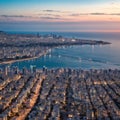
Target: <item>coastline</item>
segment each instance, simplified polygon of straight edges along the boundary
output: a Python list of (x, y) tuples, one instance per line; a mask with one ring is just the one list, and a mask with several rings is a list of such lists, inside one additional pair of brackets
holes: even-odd
[[(35, 59), (40, 57), (48, 53), (51, 48), (66, 46), (78, 45), (82, 46), (80, 45), (104, 45), (111, 44), (111, 43), (103, 41), (99, 40), (101, 41), (94, 40), (90, 39), (92, 40), (84, 39), (79, 39), (67, 38), (58, 36), (54, 37), (56, 36), (42, 36), (42, 38), (38, 36), (30, 34), (30, 36), (29, 37), (26, 35), (23, 36), (19, 34), (8, 34), (4, 32), (0, 34), (1, 36), (1, 38), (8, 37), (6, 40), (6, 41), (1, 42), (0, 45), (1, 48), (5, 47), (5, 52), (8, 56), (6, 57), (5, 58), (4, 54), (2, 58), (1, 56), (0, 65), (9, 64), (21, 61), (25, 61)], [(22, 56), (23, 52), (19, 53), (22, 55), (17, 58), (17, 56), (13, 57), (12, 59), (11, 55), (9, 59), (9, 53), (10, 55), (9, 51), (14, 52), (16, 47), (21, 51), (25, 48), (28, 47), (31, 49), (31, 47), (35, 47), (33, 48), (40, 47), (48, 47), (48, 49), (42, 52), (39, 52), (41, 53), (36, 55), (32, 54), (31, 55), (31, 56), (27, 56), (29, 55), (27, 53), (24, 58), (23, 54)], [(14, 41), (13, 42), (11, 45), (10, 39)], [(26, 37), (27, 37), (30, 39), (26, 41)], [(24, 41), (25, 44), (22, 44), (24, 43), (19, 41), (21, 41), (21, 38), (23, 42)], [(8, 50), (7, 47), (11, 48)], [(29, 54), (29, 49), (27, 51)], [(17, 37), (17, 42), (16, 40)], [(32, 56), (33, 56), (34, 57), (30, 57)], [(44, 38), (44, 42), (43, 40)], [(32, 43), (31, 41), (32, 39)], [(33, 41), (34, 39), (34, 43)], [(17, 44), (18, 43), (20, 44)]]
[(48, 54), (50, 49), (48, 49), (48, 50), (42, 53), (38, 56), (31, 57), (29, 58), (25, 58), (17, 60), (12, 60), (1, 62), (0, 61), (0, 65), (9, 64), (10, 64), (21, 61), (25, 61), (35, 59), (43, 56), (44, 55)]
[(94, 43), (91, 44), (91, 43), (78, 44), (74, 43), (76, 44), (72, 43), (71, 45), (61, 45), (55, 46), (51, 48), (50, 48), (39, 55), (38, 56), (30, 57), (31, 58), (27, 57), (29, 58), (24, 58), (11, 60), (0, 62), (0, 65), (11, 64), (16, 62), (25, 61), (32, 60), (43, 56), (44, 55), (48, 54), (51, 49), (58, 47), (66, 46), (77, 45), (81, 45), (79, 46), (84, 45), (101, 45), (99, 44), (105, 45), (110, 44), (112, 43), (101, 41), (98, 42), (97, 40), (97, 43), (92, 44)]

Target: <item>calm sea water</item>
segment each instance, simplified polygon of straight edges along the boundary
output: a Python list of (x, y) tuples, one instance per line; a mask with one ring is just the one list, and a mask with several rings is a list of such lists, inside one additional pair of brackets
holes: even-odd
[[(31, 64), (32, 65), (36, 65), (37, 68), (41, 68), (44, 66), (48, 67), (49, 68), (56, 68), (61, 67), (68, 68), (80, 68), (87, 69), (96, 68), (101, 69), (101, 68), (105, 69), (109, 68), (116, 69), (114, 68), (120, 69), (120, 33), (54, 33), (60, 35), (61, 35), (65, 37), (72, 37), (86, 39), (97, 40), (101, 40), (110, 42), (113, 44), (107, 45), (101, 45), (103, 46), (98, 45), (94, 46), (88, 45), (77, 46), (63, 47), (52, 49), (52, 51), (46, 55), (45, 55), (40, 58), (35, 59), (33, 60), (29, 60), (25, 61), (17, 62), (10, 64), (11, 68), (13, 66), (18, 66), (21, 70), (24, 66), (25, 67), (29, 69)], [(43, 32), (39, 34), (48, 34), (47, 32), (43, 33)], [(6, 65), (0, 65), (0, 67), (4, 67)], [(22, 34), (24, 33), (22, 32), (21, 32)]]

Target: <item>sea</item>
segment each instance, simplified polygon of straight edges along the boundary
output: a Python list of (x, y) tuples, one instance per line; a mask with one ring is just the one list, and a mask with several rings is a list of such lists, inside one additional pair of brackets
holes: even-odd
[(120, 33), (115, 33), (109, 32), (111, 33), (105, 32), (106, 33), (98, 32), (8, 32), (11, 34), (16, 33), (25, 34), (27, 33), (36, 34), (38, 33), (42, 35), (49, 34), (53, 33), (51, 34), (62, 35), (63, 37), (76, 38), (92, 40), (100, 40), (109, 42), (112, 44), (104, 45), (75, 45), (67, 47), (64, 46), (51, 49), (51, 50), (47, 55), (43, 55), (42, 57), (30, 60), (21, 61), (12, 63), (10, 64), (6, 64), (0, 65), (0, 67), (11, 66), (9, 67), (18, 66), (19, 69), (22, 69), (23, 67), (27, 67), (25, 68), (30, 69), (31, 64), (32, 65), (36, 66), (37, 69), (39, 69), (43, 68), (43, 66), (47, 67), (48, 69), (55, 68), (64, 68), (83, 69), (120, 69)]

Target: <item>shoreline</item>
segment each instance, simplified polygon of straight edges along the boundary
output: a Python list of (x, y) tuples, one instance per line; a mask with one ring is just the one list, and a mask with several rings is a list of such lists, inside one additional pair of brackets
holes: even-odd
[[(30, 34), (29, 36), (25, 35), (15, 34), (8, 34), (4, 32), (0, 32), (1, 38), (8, 37), (5, 39), (7, 40), (0, 43), (0, 48), (6, 47), (5, 48), (5, 52), (7, 57), (5, 59), (5, 56), (3, 55), (0, 60), (0, 65), (12, 64), (13, 63), (21, 61), (33, 60), (34, 59), (39, 58), (48, 53), (50, 48), (51, 49), (52, 49), (57, 47), (79, 45), (79, 46), (86, 45), (106, 45), (111, 44), (111, 43), (100, 40), (99, 41), (97, 40), (92, 40), (76, 38), (77, 39), (72, 38), (68, 38), (59, 36), (51, 35), (52, 36), (46, 35), (48, 36), (42, 36), (42, 37)], [(25, 47), (29, 47), (31, 50), (31, 47), (45, 47), (43, 48), (47, 47), (47, 50), (44, 51), (44, 50), (38, 54), (37, 55), (31, 54), (31, 56), (30, 55), (29, 57), (27, 53), (24, 57), (22, 54), (23, 54), (22, 49), (27, 48)], [(16, 50), (14, 50), (17, 46), (20, 51), (21, 49), (20, 53), (21, 53), (19, 57), (17, 59), (17, 56), (16, 56), (9, 58), (9, 52), (7, 51), (7, 47), (9, 47), (11, 52)], [(9, 40), (9, 39), (14, 41), (11, 41), (14, 43), (10, 44), (12, 43)], [(27, 43), (26, 41), (26, 37), (28, 38)], [(22, 39), (23, 42), (19, 41)], [(29, 53), (29, 50), (26, 51)], [(22, 43), (25, 42), (25, 44)], [(31, 57), (32, 55), (34, 57)], [(17, 37), (17, 41), (16, 39)], [(20, 44), (17, 44), (18, 43)]]
[[(17, 60), (12, 60), (0, 62), (0, 65), (10, 64), (21, 61), (25, 61), (35, 59), (43, 56), (44, 55), (48, 54), (50, 50), (51, 49), (64, 46), (69, 46), (76, 45), (74, 46), (78, 45), (82, 46), (80, 45), (101, 45), (101, 44), (98, 43), (94, 44), (86, 43), (88, 44), (79, 44), (65, 45), (61, 45), (50, 48), (44, 52), (42, 53), (41, 54), (41, 55), (36, 56), (28, 58), (18, 59), (19, 60), (15, 59)], [(112, 43), (101, 41), (103, 42), (102, 45), (105, 45), (111, 44)]]
[(48, 50), (42, 53), (41, 54), (41, 55), (33, 57), (20, 59), (18, 60), (12, 60), (1, 62), (0, 61), (0, 65), (11, 64), (17, 62), (21, 61), (19, 62), (24, 61), (26, 61), (35, 59), (43, 56), (47, 54), (48, 54), (50, 49), (48, 49)]

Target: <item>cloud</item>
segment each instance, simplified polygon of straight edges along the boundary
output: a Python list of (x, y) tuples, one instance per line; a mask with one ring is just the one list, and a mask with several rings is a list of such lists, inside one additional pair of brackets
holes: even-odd
[(61, 11), (57, 10), (41, 10), (44, 12), (57, 12), (61, 13)]
[[(39, 18), (44, 19), (62, 19), (59, 17), (62, 17), (58, 14), (52, 13), (42, 13), (38, 14), (39, 16)], [(50, 11), (51, 11), (51, 10), (50, 9)]]
[(79, 16), (84, 15), (88, 15), (88, 13), (74, 13), (69, 15), (70, 16)]
[(67, 11), (57, 10), (48, 9), (50, 10), (41, 10), (41, 12), (50, 13), (71, 13), (71, 11)]
[(76, 16), (74, 17), (85, 15), (113, 15), (120, 16), (120, 13), (71, 13), (73, 14), (69, 14), (69, 16)]
[(113, 13), (111, 14), (109, 15), (115, 15), (120, 16), (120, 13)]
[(46, 14), (37, 14), (41, 16), (45, 16), (58, 17), (62, 17), (60, 15), (56, 14), (44, 13)]
[(109, 14), (103, 13), (90, 13), (90, 15), (107, 15)]
[[(48, 16), (48, 18), (51, 17), (49, 18), (56, 17), (60, 17), (59, 13), (69, 13), (64, 15), (68, 16), (73, 16), (74, 17), (88, 15), (94, 15), (92, 16), (98, 15), (96, 16), (103, 15), (113, 15), (120, 16), (120, 13), (103, 13), (99, 12), (93, 13), (72, 13), (72, 11), (64, 11), (56, 10), (49, 9), (45, 10), (41, 10), (42, 13), (41, 13), (37, 15), (42, 15), (43, 17), (46, 16), (44, 17)], [(56, 13), (56, 14), (55, 15), (55, 13)], [(70, 13), (71, 13), (71, 14), (70, 15)], [(22, 17), (22, 16), (21, 15), (21, 17)]]
[(60, 19), (62, 18), (56, 17), (49, 17), (45, 16), (47, 17), (39, 17), (42, 19)]
[(90, 15), (114, 15), (119, 16), (120, 14), (120, 13), (90, 13)]
[(38, 14), (38, 16), (32, 16), (18, 15), (0, 15), (0, 21), (18, 21), (16, 20), (20, 21), (24, 21), (26, 20), (29, 21), (33, 21), (31, 20), (35, 21), (34, 20), (36, 21), (41, 19), (48, 20), (62, 20), (60, 15), (48, 13), (43, 14), (45, 13), (41, 14)]
[(0, 15), (0, 21), (21, 21), (28, 20), (29, 21), (34, 19), (36, 17), (22, 15)]
[(18, 15), (0, 15), (0, 17), (9, 18), (27, 18), (32, 16), (30, 16)]

